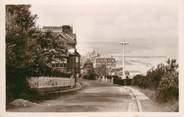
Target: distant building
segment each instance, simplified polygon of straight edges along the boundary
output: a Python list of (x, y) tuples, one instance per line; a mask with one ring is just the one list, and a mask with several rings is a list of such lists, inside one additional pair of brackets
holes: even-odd
[(76, 35), (77, 34), (73, 33), (73, 27), (69, 25), (64, 25), (62, 26), (43, 26), (42, 31), (44, 33), (50, 31), (54, 33), (56, 38), (59, 38), (58, 43), (60, 43), (63, 47), (67, 51), (66, 54), (62, 55), (62, 58), (55, 57), (51, 64), (52, 64), (53, 67), (61, 71), (65, 72), (69, 72), (73, 73), (80, 74), (80, 55), (77, 51), (76, 46), (77, 44)]
[(116, 68), (112, 68), (111, 73), (112, 71), (112, 75), (122, 76), (122, 72), (123, 68), (121, 67), (114, 67)]
[(116, 62), (115, 58), (111, 57), (97, 57), (96, 59), (95, 57), (94, 66), (96, 70), (96, 73), (101, 76), (107, 75), (111, 75), (112, 73), (112, 68), (116, 67)]
[(106, 65), (108, 67), (116, 67), (116, 62), (115, 58), (111, 57), (97, 57), (95, 60), (94, 65), (95, 63), (95, 67), (98, 67), (102, 65)]

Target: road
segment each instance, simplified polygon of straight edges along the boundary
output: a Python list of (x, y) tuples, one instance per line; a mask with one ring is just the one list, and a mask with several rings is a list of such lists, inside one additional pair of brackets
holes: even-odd
[(102, 82), (98, 81), (83, 81), (83, 83), (88, 86), (87, 87), (79, 91), (72, 94), (69, 94), (61, 96), (60, 97), (44, 101), (34, 106), (21, 108), (10, 109), (7, 111), (24, 112), (131, 112), (152, 111), (158, 111), (154, 105), (150, 100), (149, 98), (139, 91), (133, 88), (126, 86), (120, 86)]

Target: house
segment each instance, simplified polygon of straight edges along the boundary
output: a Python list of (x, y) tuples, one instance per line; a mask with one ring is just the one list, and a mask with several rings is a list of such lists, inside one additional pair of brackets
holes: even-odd
[(76, 74), (74, 75), (80, 74), (80, 55), (77, 51), (76, 46), (77, 44), (76, 35), (77, 34), (73, 33), (73, 27), (69, 25), (64, 25), (60, 26), (43, 26), (42, 31), (43, 33), (46, 32), (50, 31), (54, 33), (55, 37), (56, 37), (59, 44), (66, 50), (65, 54), (62, 55), (62, 57), (59, 57), (55, 56), (51, 64), (52, 64), (52, 67), (60, 71), (65, 72), (72, 74)]
[(116, 60), (112, 57), (97, 57), (95, 60), (95, 66), (98, 67), (102, 65), (106, 65), (108, 67), (115, 67), (116, 65)]
[(116, 62), (115, 58), (111, 57), (96, 57), (94, 63), (95, 70), (97, 74), (101, 75), (99, 76), (111, 75), (112, 69), (112, 68), (116, 67)]

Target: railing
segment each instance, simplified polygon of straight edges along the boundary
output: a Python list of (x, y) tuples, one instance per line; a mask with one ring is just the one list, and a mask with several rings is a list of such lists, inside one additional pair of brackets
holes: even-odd
[(28, 79), (29, 86), (32, 88), (44, 88), (59, 87), (69, 87), (67, 86), (73, 87), (75, 84), (75, 79), (71, 78), (67, 78), (51, 77), (32, 77)]

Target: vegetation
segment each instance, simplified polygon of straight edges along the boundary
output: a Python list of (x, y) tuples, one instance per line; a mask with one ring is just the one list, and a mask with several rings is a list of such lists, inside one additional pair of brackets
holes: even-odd
[(56, 58), (62, 58), (62, 56), (66, 54), (66, 48), (62, 42), (60, 41), (58, 37), (53, 34), (53, 32), (48, 32), (44, 33), (40, 31), (36, 24), (37, 15), (32, 15), (29, 9), (32, 6), (28, 5), (6, 5), (6, 92), (7, 102), (8, 102), (16, 98), (34, 98), (34, 93), (36, 96), (36, 93), (30, 90), (28, 85), (27, 83), (27, 79), (31, 76), (68, 76), (68, 74), (62, 73), (52, 68), (50, 62)]
[(142, 88), (147, 88), (156, 90), (157, 95), (156, 96), (158, 101), (162, 102), (166, 102), (170, 100), (178, 100), (179, 94), (179, 89), (178, 84), (179, 86), (179, 81), (178, 74), (179, 76), (178, 69), (178, 65), (175, 59), (168, 59), (166, 63), (167, 64), (159, 64), (157, 67), (157, 68), (149, 70), (146, 75), (146, 76), (141, 75), (137, 75), (133, 78), (132, 83), (132, 85), (134, 85), (138, 86)]
[(107, 66), (104, 64), (101, 65), (95, 68), (95, 73), (99, 75), (100, 76), (105, 76), (109, 73), (107, 73), (108, 71), (107, 70)]
[(34, 63), (36, 60), (35, 56), (37, 56), (37, 50), (38, 46), (34, 43), (35, 39), (32, 35), (36, 32), (35, 21), (37, 17), (36, 15), (31, 15), (29, 10), (30, 6), (28, 5), (22, 5), (18, 6), (14, 5), (7, 5), (6, 8), (6, 82), (7, 102), (19, 97), (24, 93), (29, 92), (27, 89), (28, 89), (26, 81), (26, 78), (28, 74), (28, 71), (30, 71), (34, 65)]
[(162, 69), (164, 73), (161, 78), (157, 89), (157, 96), (159, 101), (166, 101), (171, 100), (175, 99), (173, 100), (178, 100), (179, 96), (179, 80), (178, 65), (174, 59), (172, 60), (169, 59), (166, 66), (163, 66), (159, 69)]
[(96, 78), (95, 69), (94, 71), (93, 63), (89, 60), (87, 60), (84, 65), (84, 69), (83, 78), (90, 80), (95, 80)]

